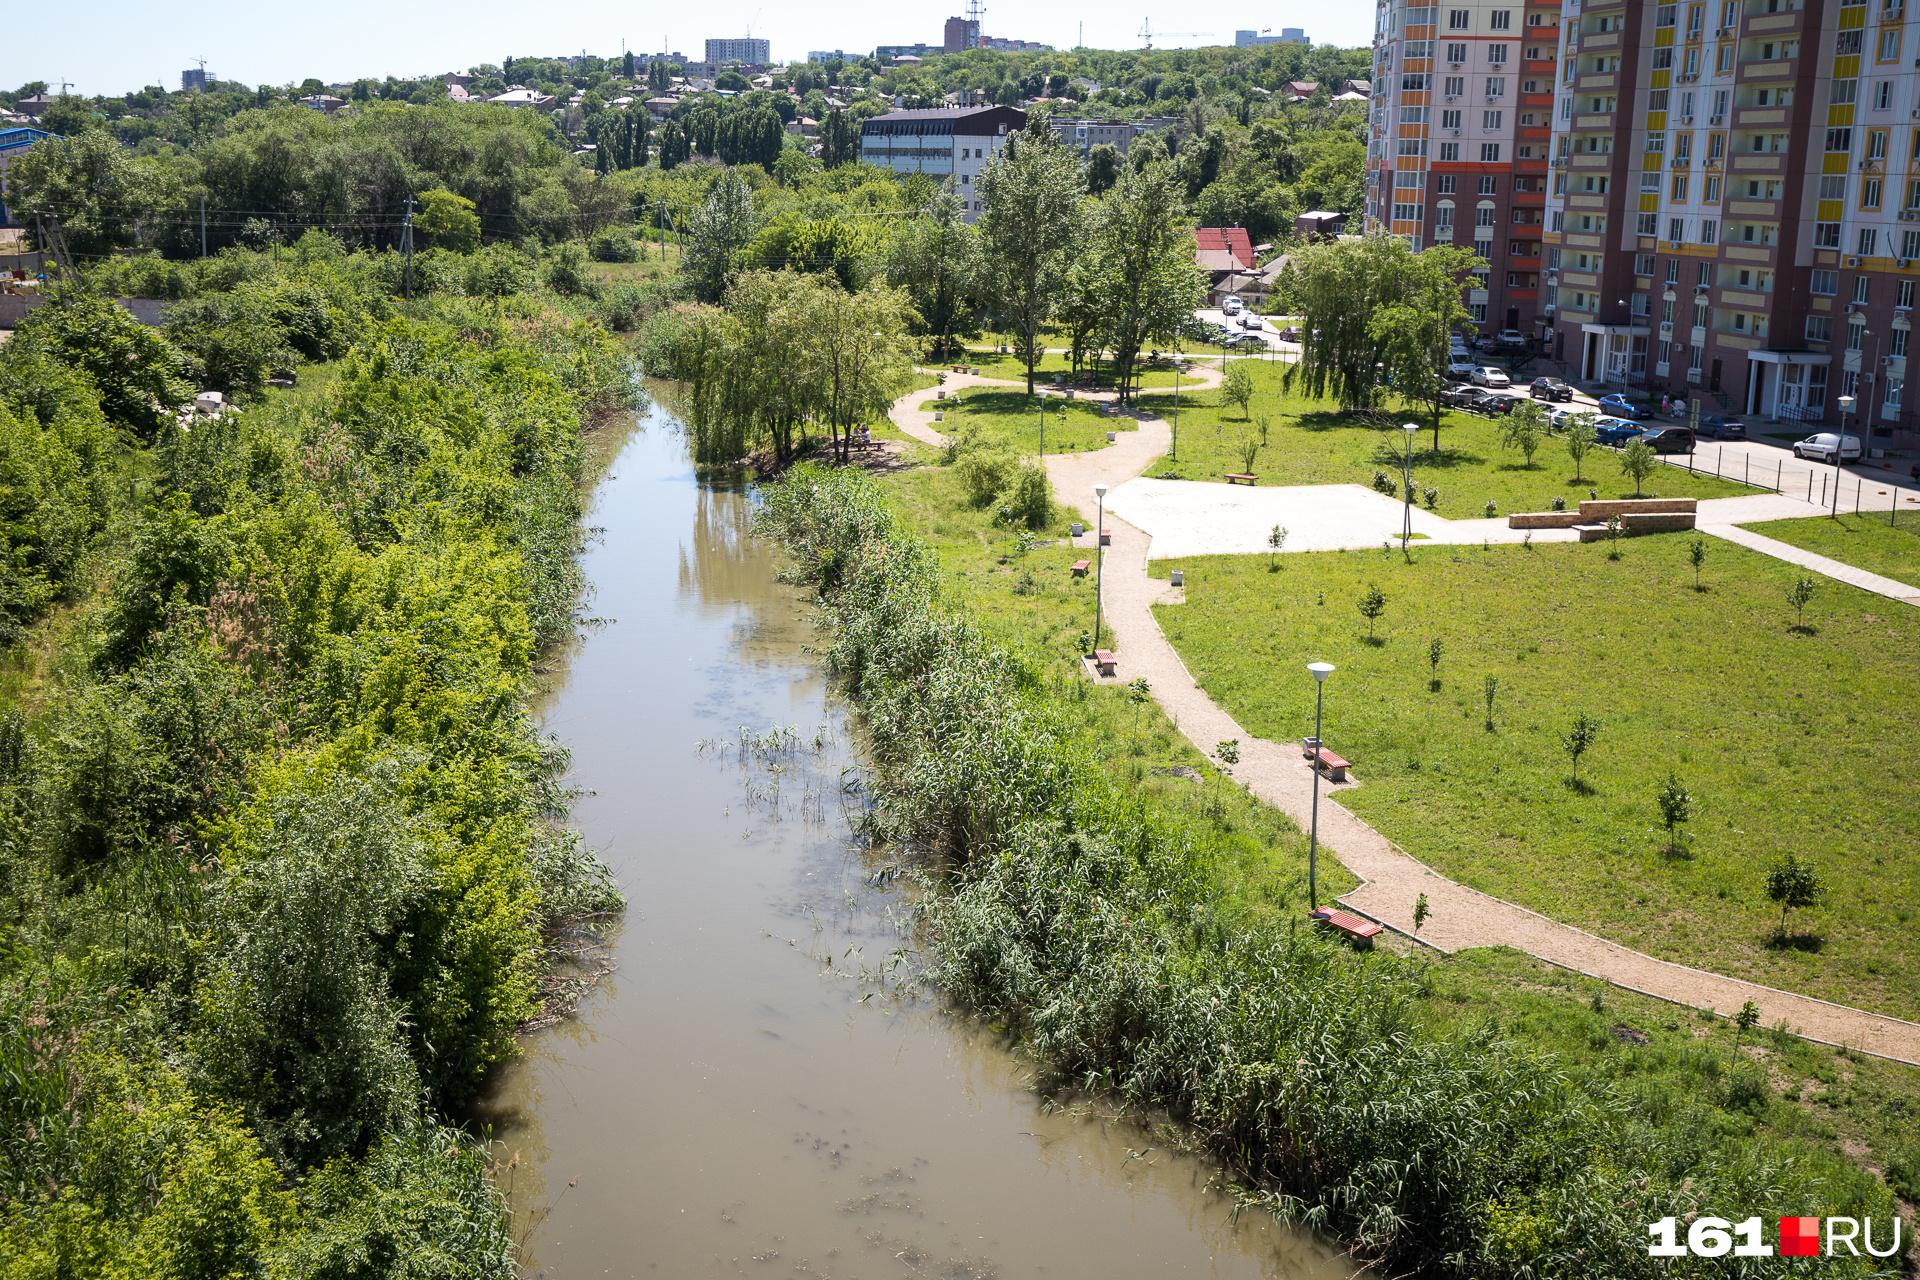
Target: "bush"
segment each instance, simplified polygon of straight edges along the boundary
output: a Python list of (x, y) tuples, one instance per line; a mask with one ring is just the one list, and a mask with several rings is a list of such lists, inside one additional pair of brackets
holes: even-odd
[(555, 292), (564, 296), (586, 295), (591, 297), (597, 290), (585, 273), (586, 256), (577, 243), (567, 242), (558, 247), (548, 265), (545, 275), (547, 285)]
[(230, 293), (208, 293), (169, 307), (165, 331), (177, 346), (193, 359), (200, 386), (244, 399), (263, 393), (267, 379), (290, 371), (297, 360), (274, 309), (271, 294), (252, 285)]
[(955, 464), (968, 504), (978, 511), (993, 506), (1003, 493), (1007, 492), (1015, 480), (1021, 465), (1018, 457), (1009, 450), (986, 448), (971, 448), (962, 452)]
[(500, 298), (513, 296), (527, 291), (533, 284), (533, 265), (530, 259), (508, 244), (497, 243), (485, 246), (466, 258), (461, 284), (462, 291), (470, 296), (480, 298)]
[(594, 236), (589, 243), (590, 256), (595, 261), (613, 263), (630, 263), (638, 260), (641, 252), (639, 244), (624, 229), (610, 228)]

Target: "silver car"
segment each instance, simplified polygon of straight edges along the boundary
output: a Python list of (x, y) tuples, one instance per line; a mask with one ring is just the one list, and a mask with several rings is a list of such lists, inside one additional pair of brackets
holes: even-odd
[(1511, 386), (1511, 378), (1505, 371), (1491, 366), (1476, 367), (1470, 378), (1474, 384), (1491, 388), (1505, 388)]

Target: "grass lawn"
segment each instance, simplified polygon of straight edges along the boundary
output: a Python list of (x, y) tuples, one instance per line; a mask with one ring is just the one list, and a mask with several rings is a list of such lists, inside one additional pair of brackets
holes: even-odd
[[(1377, 470), (1399, 481), (1405, 444), (1401, 433), (1358, 423), (1329, 403), (1286, 392), (1279, 383), (1286, 364), (1247, 360), (1255, 381), (1256, 394), (1245, 419), (1237, 406), (1224, 406), (1217, 389), (1181, 397), (1176, 451), (1148, 465), (1145, 475), (1213, 481), (1245, 469), (1240, 446), (1260, 436), (1260, 419), (1268, 420), (1266, 442), (1251, 466), (1261, 485), (1370, 484)], [(1434, 454), (1430, 417), (1421, 413), (1395, 419), (1421, 422), (1424, 429), (1414, 440), (1413, 466), (1415, 486), (1439, 490), (1431, 509), (1449, 519), (1482, 518), (1487, 501), (1495, 502), (1497, 514), (1548, 510), (1553, 496), (1564, 496), (1570, 509), (1596, 489), (1601, 498), (1634, 496), (1634, 484), (1621, 471), (1617, 451), (1595, 447), (1577, 479), (1562, 438), (1548, 438), (1528, 469), (1520, 452), (1500, 447), (1498, 423), (1475, 415), (1450, 413), (1442, 417), (1440, 453)], [(1758, 490), (1663, 464), (1646, 482), (1641, 496), (1713, 498), (1751, 494)], [(1173, 396), (1159, 392), (1143, 398), (1143, 406), (1171, 419)]]
[(1804, 517), (1750, 524), (1741, 527), (1794, 546), (1920, 588), (1920, 511), (1910, 510), (1899, 512), (1890, 526), (1887, 516), (1841, 515), (1837, 520), (1829, 517)]
[[(966, 508), (958, 478), (949, 468), (917, 468), (886, 481), (907, 524), (938, 550), (944, 598), (994, 638), (1014, 650), (1063, 716), (1064, 749), (1096, 762), (1138, 797), (1161, 797), (1189, 821), (1205, 823), (1231, 836), (1229, 863), (1215, 869), (1223, 902), (1254, 912), (1302, 910), (1306, 899), (1306, 839), (1288, 817), (1253, 798), (1185, 740), (1153, 699), (1133, 704), (1124, 687), (1096, 685), (1081, 674), (1076, 640), (1094, 621), (1094, 577), (1073, 578), (1068, 566), (1093, 552), (1070, 544), (1067, 525), (1078, 515), (1058, 507), (1056, 525), (1039, 535), (1052, 543), (1020, 554), (1013, 531), (993, 526), (989, 512)], [(1345, 871), (1320, 860), (1322, 892), (1344, 893), (1357, 883)]]
[[(1601, 544), (1415, 548), (1409, 559), (1375, 552), (1284, 555), (1270, 572), (1267, 557), (1220, 557), (1168, 562), (1186, 570), (1186, 604), (1158, 608), (1159, 621), (1201, 685), (1255, 734), (1282, 741), (1311, 731), (1314, 685), (1301, 668), (1318, 658), (1340, 667), (1327, 687), (1328, 738), (1364, 783), (1342, 801), (1412, 853), (1465, 883), (1650, 953), (1739, 977), (1910, 1018), (1919, 1017), (1920, 801), (1908, 768), (1912, 713), (1895, 691), (1920, 667), (1920, 611), (1837, 583), (1822, 582), (1799, 632), (1785, 594), (1802, 570), (1736, 546), (1711, 542), (1700, 593), (1686, 561), (1691, 533), (1629, 539), (1616, 563)], [(1832, 888), (1825, 906), (1797, 913), (1786, 938), (1762, 884), (1768, 865), (1787, 851), (1811, 859)], [(1654, 796), (1671, 771), (1695, 799), (1691, 856), (1671, 856)], [(1575, 784), (1561, 737), (1582, 711), (1602, 725)], [(1371, 583), (1388, 597), (1375, 645), (1355, 604)], [(1429, 689), (1429, 641), (1443, 642), (1438, 689)], [(1491, 733), (1484, 727), (1486, 678), (1498, 679)]]
[[(981, 376), (1007, 380), (1025, 380), (1025, 365), (1017, 354), (997, 352), (989, 348), (968, 348), (964, 363), (979, 369)], [(1172, 388), (1175, 383), (1175, 372), (1170, 361), (1149, 362), (1143, 352), (1135, 386), (1150, 388)], [(1048, 353), (1036, 367), (1037, 381), (1051, 385), (1054, 373), (1071, 374), (1071, 359), (1063, 353)], [(1110, 390), (1115, 386), (1116, 373), (1110, 361), (1097, 361), (1093, 363), (1097, 389)], [(1183, 372), (1179, 380), (1184, 384), (1191, 380), (1191, 374)]]
[[(979, 432), (983, 442), (1004, 445), (1024, 455), (1037, 455), (1042, 441), (1037, 402), (1022, 390), (987, 389), (975, 386), (942, 400), (929, 397), (917, 406), (920, 410), (944, 412), (945, 419), (934, 427), (951, 436), (971, 429)], [(1047, 453), (1084, 452), (1107, 447), (1106, 432), (1138, 430), (1137, 420), (1123, 416), (1107, 417), (1098, 402), (1047, 396), (1040, 401), (1046, 406), (1045, 445)]]

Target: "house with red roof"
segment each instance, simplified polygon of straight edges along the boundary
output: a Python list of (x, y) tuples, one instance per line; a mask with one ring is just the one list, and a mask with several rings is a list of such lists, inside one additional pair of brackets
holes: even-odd
[(1246, 229), (1238, 227), (1223, 228), (1197, 228), (1194, 232), (1196, 241), (1195, 262), (1208, 276), (1208, 306), (1218, 306), (1229, 294), (1238, 294), (1251, 305), (1267, 294), (1270, 283), (1267, 274), (1257, 270), (1257, 254)]

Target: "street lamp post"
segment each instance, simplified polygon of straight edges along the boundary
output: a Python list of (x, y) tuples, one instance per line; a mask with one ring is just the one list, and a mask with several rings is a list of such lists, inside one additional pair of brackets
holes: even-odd
[(1312, 819), (1310, 831), (1309, 862), (1309, 881), (1310, 911), (1317, 908), (1317, 817), (1320, 769), (1319, 756), (1322, 741), (1321, 732), (1324, 685), (1327, 678), (1336, 668), (1331, 664), (1324, 662), (1314, 662), (1307, 665), (1316, 680), (1316, 728), (1314, 738)]
[(1093, 486), (1097, 501), (1097, 515), (1095, 532), (1096, 544), (1096, 624), (1093, 634), (1094, 650), (1098, 650), (1102, 619), (1104, 551), (1104, 497), (1109, 488), (1104, 482)]
[(1403, 554), (1411, 537), (1411, 501), (1413, 494), (1413, 487), (1411, 481), (1411, 455), (1413, 440), (1420, 428), (1416, 423), (1408, 422), (1403, 424), (1402, 429), (1405, 435), (1406, 449), (1403, 473), (1404, 506), (1403, 513)]
[(1855, 410), (1858, 402), (1855, 396), (1843, 395), (1838, 398), (1840, 414), (1840, 429), (1835, 450), (1835, 465), (1834, 496), (1832, 517), (1837, 518), (1838, 493), (1840, 481), (1839, 460), (1847, 437), (1846, 426), (1847, 416)]

